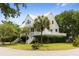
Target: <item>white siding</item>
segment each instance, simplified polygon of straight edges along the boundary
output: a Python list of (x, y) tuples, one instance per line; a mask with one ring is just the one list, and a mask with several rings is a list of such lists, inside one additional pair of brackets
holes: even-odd
[[(46, 14), (43, 15), (47, 17), (48, 17), (48, 18), (50, 22), (50, 30), (53, 30), (51, 31), (52, 33), (59, 32), (59, 27), (55, 19), (54, 18), (53, 14), (50, 12)], [(25, 19), (25, 21), (22, 25), (23, 28), (23, 26), (32, 27), (33, 25), (34, 19), (38, 16), (35, 16), (28, 14)], [(29, 24), (27, 24), (28, 19), (31, 23)], [(53, 20), (53, 25), (52, 23)]]

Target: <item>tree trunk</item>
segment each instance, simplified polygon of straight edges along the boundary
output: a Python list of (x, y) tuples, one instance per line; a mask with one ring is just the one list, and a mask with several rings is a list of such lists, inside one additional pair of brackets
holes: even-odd
[(47, 43), (49, 43), (49, 38), (48, 36)]
[(41, 33), (41, 45), (43, 43), (42, 38), (42, 30)]
[(1, 37), (1, 42), (3, 46), (4, 44), (4, 42), (2, 38)]
[(11, 42), (10, 40), (10, 44), (11, 46)]
[(2, 41), (2, 45), (4, 45), (4, 41)]

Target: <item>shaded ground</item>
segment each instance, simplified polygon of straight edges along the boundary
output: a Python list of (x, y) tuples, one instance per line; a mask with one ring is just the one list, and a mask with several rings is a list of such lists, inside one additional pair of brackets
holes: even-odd
[(9, 48), (1, 47), (0, 48), (0, 56), (28, 56), (26, 55), (31, 56), (79, 56), (79, 48), (72, 49), (68, 50), (64, 50), (54, 51), (39, 51), (25, 50), (18, 50)]

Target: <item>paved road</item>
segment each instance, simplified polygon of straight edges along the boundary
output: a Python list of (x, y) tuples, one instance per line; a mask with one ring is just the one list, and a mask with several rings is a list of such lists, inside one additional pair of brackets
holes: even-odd
[(79, 56), (79, 48), (69, 50), (55, 51), (37, 51), (23, 50), (19, 50), (13, 49), (2, 47), (0, 47), (0, 56)]

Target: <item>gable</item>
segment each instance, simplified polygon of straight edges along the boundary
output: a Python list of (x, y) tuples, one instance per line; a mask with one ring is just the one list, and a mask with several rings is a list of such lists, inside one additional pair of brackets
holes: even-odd
[[(46, 14), (43, 15), (47, 17), (48, 17), (49, 20), (51, 24), (50, 23), (50, 27), (55, 28), (59, 28), (59, 27), (55, 19), (54, 20), (54, 15), (50, 12)], [(36, 16), (34, 16), (30, 14), (28, 14), (25, 19), (24, 24), (23, 22), (23, 26), (33, 26), (34, 19), (38, 17)], [(28, 25), (28, 23), (29, 23), (29, 24)]]
[(59, 27), (54, 17), (54, 15), (50, 12), (51, 13), (47, 13), (49, 14), (45, 16), (48, 17), (48, 18), (50, 22), (50, 27), (55, 28), (59, 28)]

